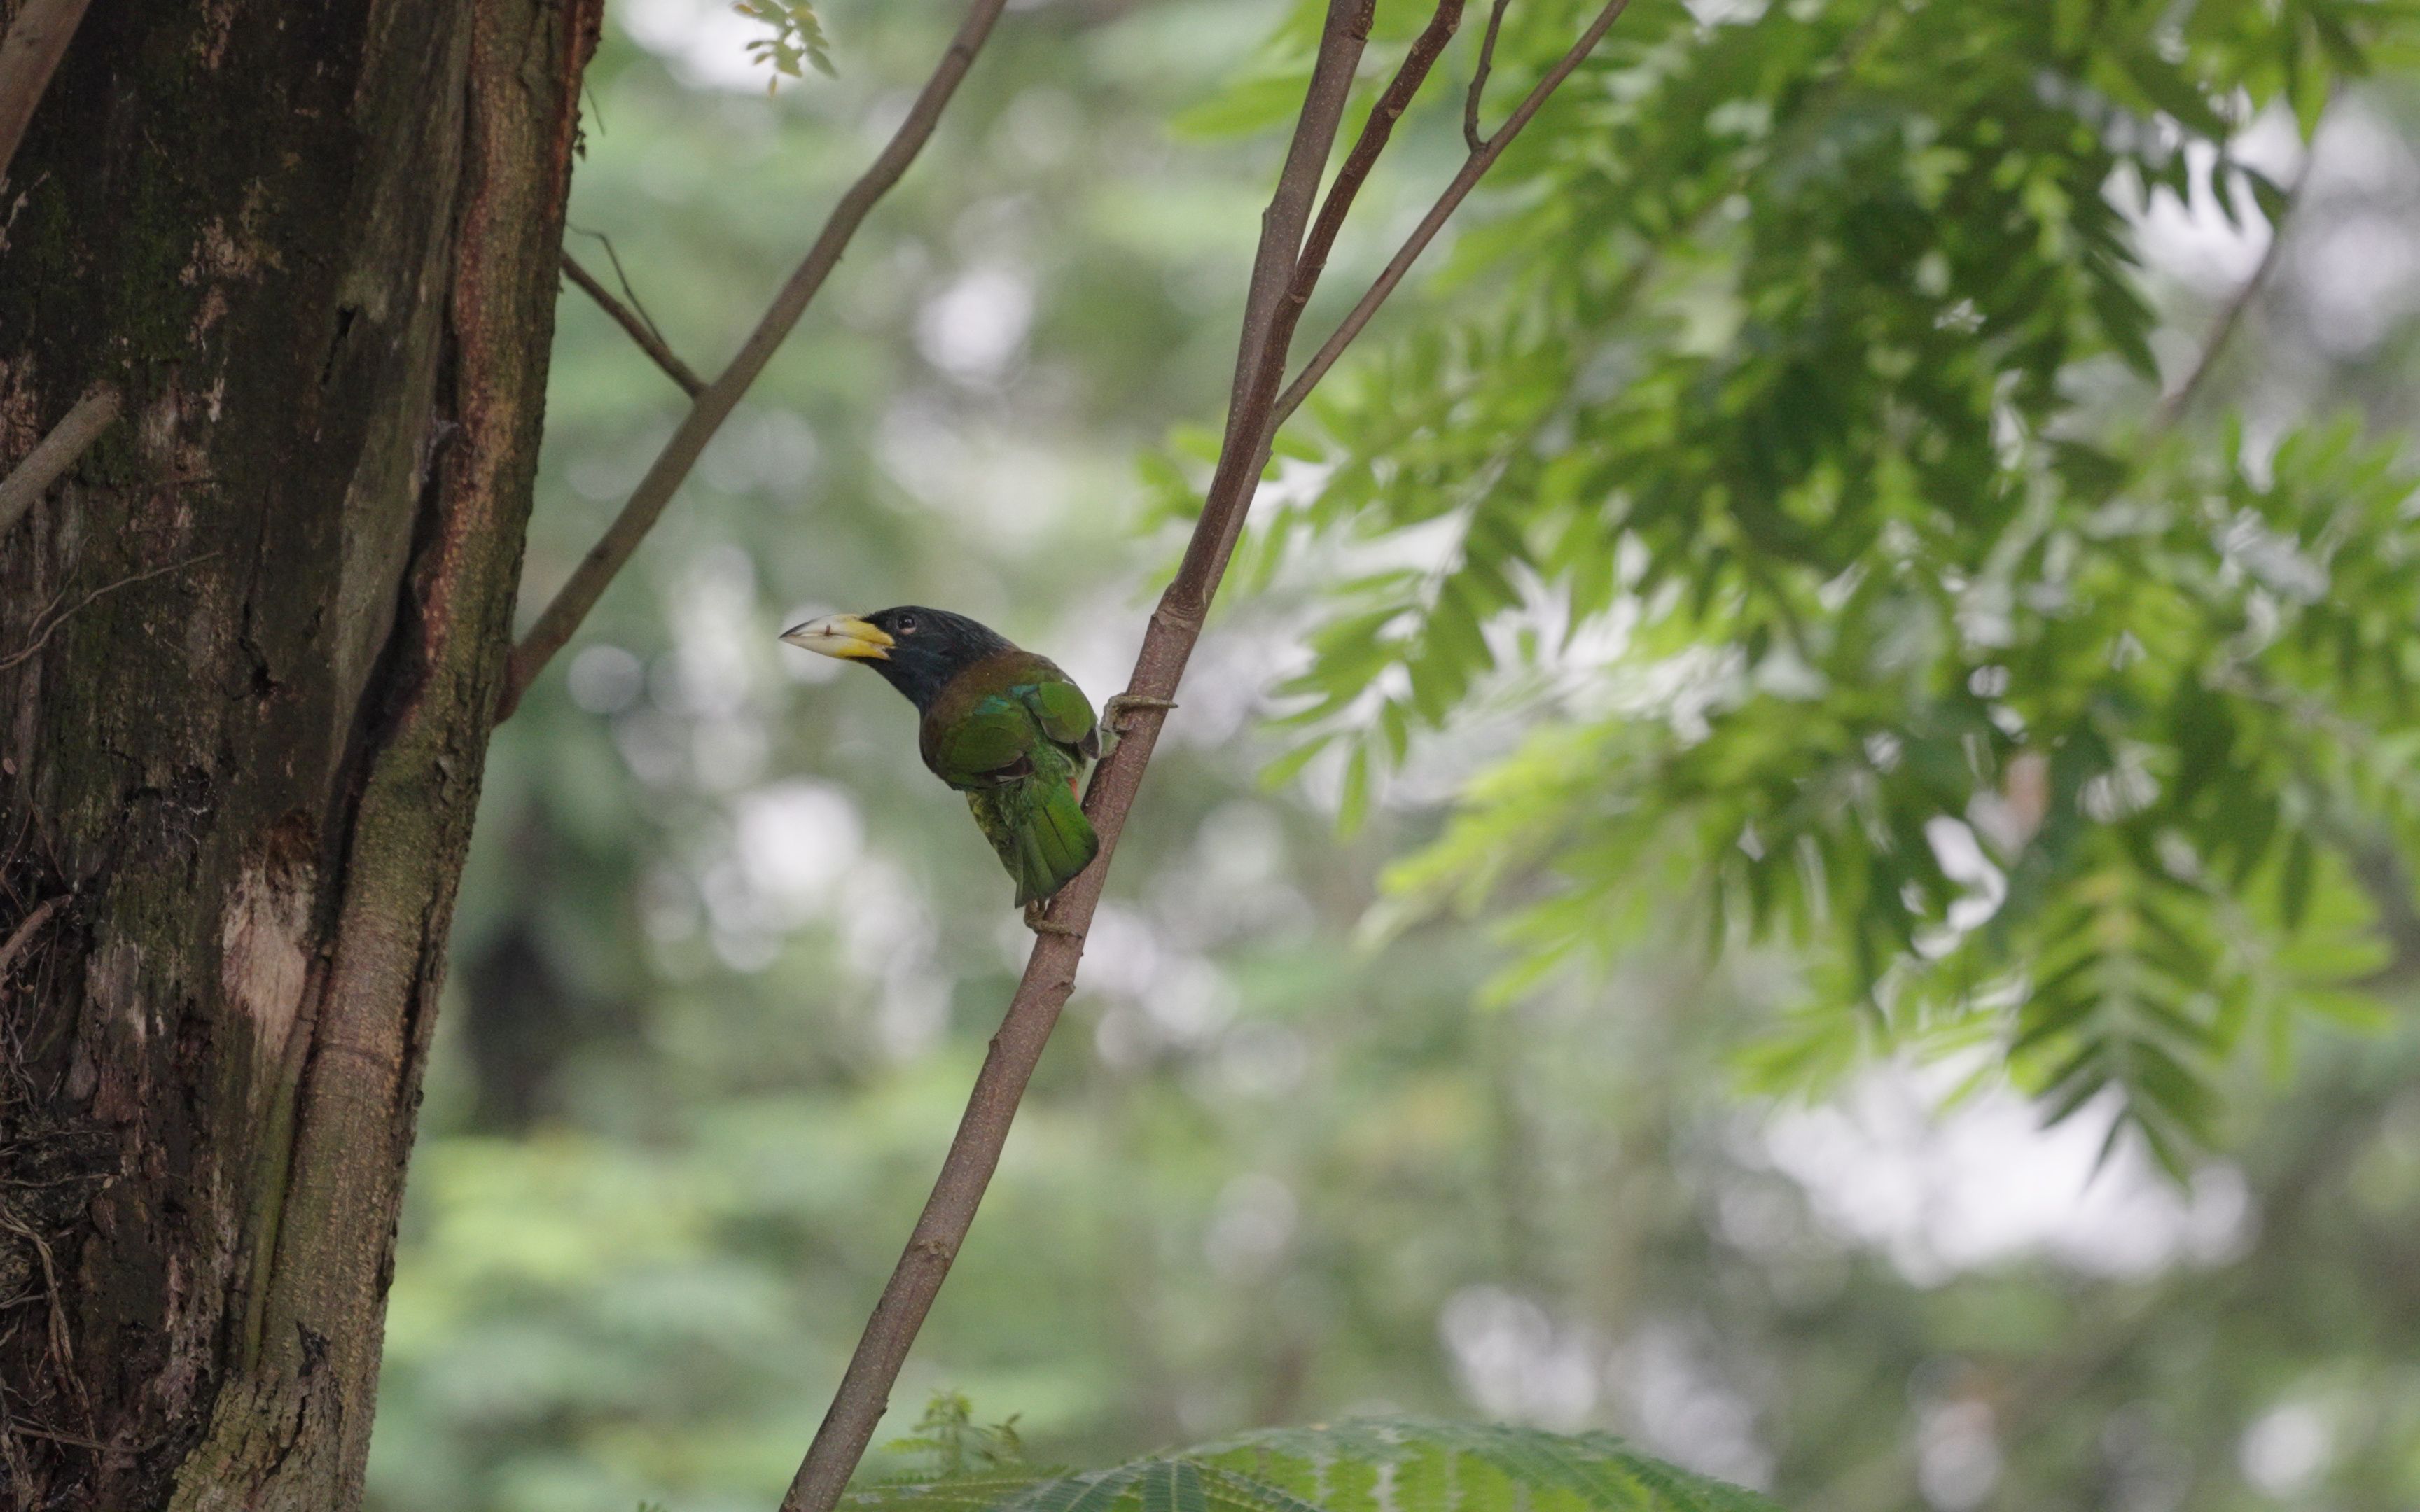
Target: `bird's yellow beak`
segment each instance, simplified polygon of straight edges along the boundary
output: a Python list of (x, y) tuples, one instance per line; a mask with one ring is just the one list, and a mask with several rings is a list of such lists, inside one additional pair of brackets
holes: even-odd
[(892, 636), (862, 618), (848, 614), (834, 614), (802, 624), (783, 633), (780, 639), (786, 643), (839, 659), (887, 659), (887, 649), (895, 643)]

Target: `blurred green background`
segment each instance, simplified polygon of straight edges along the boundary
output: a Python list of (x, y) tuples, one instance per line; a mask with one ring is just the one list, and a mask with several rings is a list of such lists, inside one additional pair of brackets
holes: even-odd
[[(1436, 832), (1459, 782), (1511, 738), (1483, 717), (1423, 743), (1357, 830), (1340, 832), (1335, 763), (1264, 785), (1288, 739), (1261, 723), (1320, 609), (1318, 574), (1293, 573), (1225, 604), (1194, 661), (1095, 926), (1080, 980), (977, 1226), (908, 1368), (885, 1439), (940, 1388), (1016, 1423), (1037, 1460), (1089, 1464), (1250, 1426), (1388, 1410), (1612, 1429), (1688, 1466), (1766, 1489), (1792, 1508), (2406, 1509), (2420, 1504), (2420, 1022), (2397, 1004), (2368, 1036), (2306, 1025), (2221, 1144), (2173, 1182), (2095, 1106), (2055, 1127), (2006, 1088), (1937, 1108), (1955, 1074), (1881, 1058), (1809, 1103), (1744, 1090), (1737, 1058), (1790, 996), (1781, 951), (1707, 952), (1676, 935), (1498, 1006), (1481, 991), (1505, 959), (1488, 925), (1450, 915), (1373, 944), (1381, 869)], [(1043, 0), (1013, 7), (935, 138), (592, 621), (495, 743), (399, 1248), (370, 1478), (381, 1512), (723, 1512), (776, 1501), (920, 1204), (1028, 941), (964, 807), (914, 762), (911, 711), (878, 681), (775, 644), (809, 613), (921, 601), (968, 611), (1061, 661), (1097, 699), (1119, 687), (1183, 529), (1136, 474), (1174, 427), (1218, 424), (1273, 138), (1215, 131), (1290, 8), (1262, 0)], [(839, 72), (768, 90), (745, 46), (760, 30), (710, 0), (616, 0), (593, 69), (569, 249), (611, 282), (605, 239), (676, 351), (711, 372), (902, 112), (957, 14), (929, 0), (835, 0), (821, 8)], [(2420, 380), (2420, 94), (2392, 69), (2340, 100), (2321, 132), (2293, 243), (2215, 384), (2270, 431), (2345, 402), (2400, 427)], [(544, 602), (673, 428), (680, 395), (576, 290), (564, 296), (524, 612)], [(2163, 358), (2187, 348), (2257, 258), (2258, 234), (2167, 202), (2139, 225)], [(1365, 281), (1461, 151), (1450, 108), (1411, 121), (1305, 330)], [(1400, 345), (1458, 295), (1417, 277), (1372, 339)]]

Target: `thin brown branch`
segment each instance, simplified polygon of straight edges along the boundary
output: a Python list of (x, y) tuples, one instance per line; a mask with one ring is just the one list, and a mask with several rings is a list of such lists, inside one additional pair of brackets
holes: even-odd
[(88, 0), (25, 0), (0, 41), (0, 175), (4, 175), (33, 115), (85, 12)]
[(98, 1452), (108, 1452), (113, 1446), (96, 1440), (40, 1427), (22, 1418), (12, 1417), (0, 1424), (0, 1435), (20, 1434), (50, 1442)]
[(1378, 278), (1277, 401), (1273, 419), (1280, 424), (1291, 416), (1386, 301), (1468, 193), (1563, 81), (1582, 63), (1626, 8), (1629, 0), (1609, 0), (1575, 43), (1538, 83), (1504, 123), (1469, 157)]
[(2185, 418), (2249, 313), (2259, 301), (2282, 263), (2289, 219), (2308, 181), (2316, 151), (2318, 132), (2316, 126), (2303, 161), (2269, 228), (2269, 240), (2258, 261), (2218, 316), (2184, 379), (2161, 401), (2150, 421), (2153, 433), (2169, 431)]
[(1473, 77), (1466, 92), (1464, 115), (1465, 138), (1470, 152), (1475, 154), (1484, 149), (1485, 142), (1480, 128), (1481, 108), (1492, 68), (1493, 56), (1509, 0), (1495, 0), (1483, 36)]
[(72, 606), (49, 613), (29, 643), (7, 656), (0, 656), (0, 671), (6, 671), (26, 660), (40, 651), (63, 624), (94, 602), (121, 589), (192, 566), (217, 556), (217, 551), (210, 551), (109, 582), (85, 594)]
[(590, 549), (510, 657), (498, 712), (498, 720), (508, 717), (535, 678), (571, 638), (607, 587), (635, 551), (710, 440), (761, 373), (829, 276), (865, 218), (918, 156), (1006, 5), (1006, 0), (972, 0), (962, 24), (900, 126), (868, 170), (842, 195), (811, 249), (728, 366), (700, 394), (602, 538)]
[(118, 389), (104, 383), (88, 392), (0, 483), (0, 539), (5, 539), (17, 521), (116, 418), (123, 404)]
[(650, 322), (616, 298), (566, 251), (561, 255), (566, 275), (613, 318), (675, 384), (694, 400), (706, 386), (704, 380), (673, 352)]
[[(1086, 792), (1085, 808), (1100, 839), (1100, 857), (1054, 897), (1019, 983), (990, 1048), (931, 1195), (861, 1336), (832, 1404), (783, 1504), (783, 1512), (831, 1512), (884, 1411), (901, 1365), (962, 1243), (1001, 1155), (1019, 1101), (1075, 982), (1085, 936), (1159, 733), (1226, 566), (1229, 547), (1254, 493), (1270, 436), (1288, 335), (1316, 277), (1305, 240), (1319, 178), (1336, 136), (1371, 15), (1372, 0), (1330, 0), (1317, 60), (1283, 169), (1264, 217), (1238, 346), (1235, 401), (1218, 463), (1183, 563), (1151, 617), (1125, 696), (1140, 702)], [(1584, 45), (1528, 100), (1503, 136), (1517, 129), (1620, 12), (1620, 0), (1587, 33)]]
[(17, 958), (34, 935), (64, 901), (58, 897), (53, 897), (37, 905), (20, 923), (4, 943), (0, 941), (0, 983), (4, 983)]

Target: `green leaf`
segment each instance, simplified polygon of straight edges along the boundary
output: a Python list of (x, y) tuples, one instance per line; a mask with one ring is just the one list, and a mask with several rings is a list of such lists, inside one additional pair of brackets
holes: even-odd
[(843, 1504), (858, 1512), (1779, 1512), (1764, 1498), (1637, 1453), (1606, 1433), (1558, 1435), (1527, 1428), (1466, 1425), (1419, 1419), (1386, 1419), (1265, 1430), (1129, 1462), (1111, 1470), (1016, 1480), (998, 1478), (884, 1483), (852, 1489)]
[(1370, 802), (1370, 753), (1367, 744), (1356, 744), (1348, 754), (1344, 769), (1339, 807), (1339, 826), (1347, 835), (1357, 832), (1365, 821)]
[(2312, 892), (2315, 849), (2307, 834), (2296, 833), (2290, 841), (2279, 884), (2281, 915), (2288, 931), (2299, 930), (2307, 915)]
[(746, 50), (758, 64), (771, 68), (775, 75), (767, 87), (769, 95), (781, 77), (802, 78), (802, 65), (810, 65), (829, 77), (837, 75), (828, 51), (829, 43), (810, 0), (737, 0), (733, 8), (739, 14), (768, 26), (771, 36), (750, 40)]
[(1299, 74), (1283, 74), (1245, 81), (1176, 115), (1171, 124), (1171, 132), (1182, 139), (1209, 140), (1238, 136), (1276, 127), (1294, 116), (1301, 108), (1307, 79)]

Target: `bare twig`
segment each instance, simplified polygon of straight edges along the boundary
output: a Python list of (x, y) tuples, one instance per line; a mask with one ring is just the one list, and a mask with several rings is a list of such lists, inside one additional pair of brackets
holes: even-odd
[[(1221, 579), (1233, 534), (1249, 505), (1275, 421), (1273, 408), (1291, 329), (1317, 276), (1305, 238), (1321, 174), (1338, 131), (1354, 69), (1367, 34), (1373, 0), (1329, 0), (1318, 57), (1278, 187), (1265, 212), (1238, 346), (1235, 397), (1218, 463), (1183, 562), (1150, 619), (1126, 695), (1140, 703), (1088, 789), (1084, 805), (1100, 840), (1100, 856), (1054, 898), (1017, 989), (995, 1036), (931, 1195), (862, 1335), (835, 1397), (783, 1504), (783, 1512), (830, 1512), (878, 1422), (900, 1366), (958, 1251), (998, 1162), (1019, 1101), (1074, 984), (1087, 930), (1164, 719)], [(1575, 54), (1525, 104), (1520, 122), (1578, 62)], [(1618, 0), (1585, 37), (1591, 46), (1621, 8)]]
[(984, 44), (1007, 0), (973, 0), (962, 24), (902, 123), (870, 168), (842, 195), (811, 249), (728, 366), (705, 388), (602, 538), (593, 547), (511, 656), (498, 713), (499, 720), (509, 717), (532, 681), (569, 639), (647, 533), (708, 442), (762, 371), (826, 280), (871, 209), (901, 177), (931, 135), (944, 109)]
[(650, 332), (659, 341), (664, 340), (661, 331), (639, 297), (610, 237), (601, 232), (582, 230), (580, 234), (593, 238), (604, 252), (621, 288), (622, 297)]
[(0, 41), (0, 175), (5, 175), (24, 131), (85, 12), (88, 0), (25, 0)]
[(616, 299), (566, 251), (562, 258), (565, 273), (619, 325), (674, 382), (694, 400), (706, 387), (705, 381), (673, 352), (649, 321)]
[(1626, 8), (1628, 0), (1609, 0), (1581, 37), (1534, 87), (1501, 126), (1474, 151), (1375, 282), (1276, 402), (1274, 420), (1280, 424), (1295, 411), (1388, 297), (1464, 199), (1560, 84), (1583, 61)]
[(4, 539), (18, 520), (61, 474), (65, 472), (118, 415), (123, 400), (115, 385), (101, 384), (88, 392), (0, 483), (0, 539)]
[(0, 946), (0, 983), (4, 983), (17, 958), (33, 936), (61, 904), (62, 898), (53, 897), (37, 905)]
[(1464, 117), (1465, 136), (1469, 151), (1475, 154), (1484, 149), (1485, 142), (1480, 128), (1481, 107), (1492, 67), (1493, 55), (1509, 0), (1495, 0), (1483, 36), (1474, 73), (1466, 97)]
[(2276, 214), (2270, 220), (2268, 243), (2256, 265), (2218, 316), (2182, 382), (2161, 400), (2150, 423), (2154, 433), (2170, 430), (2185, 417), (2251, 309), (2259, 301), (2282, 263), (2289, 218), (2309, 179), (2319, 134), (2316, 126), (2303, 160)]
[(50, 1442), (98, 1452), (109, 1452), (111, 1445), (87, 1437), (79, 1436), (35, 1425), (23, 1419), (11, 1417), (0, 1425), (0, 1434), (20, 1434)]
[(186, 568), (216, 556), (215, 550), (108, 582), (85, 594), (74, 605), (48, 615), (30, 642), (16, 652), (0, 658), (0, 671), (14, 667), (39, 652), (60, 626), (76, 613), (99, 599), (120, 589)]
[(14, 1217), (8, 1210), (0, 1207), (0, 1227), (14, 1233), (33, 1249), (39, 1263), (47, 1309), (48, 1350), (46, 1358), (56, 1375), (63, 1396), (78, 1409), (89, 1426), (90, 1411), (85, 1389), (76, 1372), (72, 1331), (69, 1325), (53, 1251), (40, 1233)]

